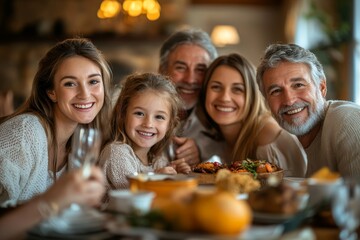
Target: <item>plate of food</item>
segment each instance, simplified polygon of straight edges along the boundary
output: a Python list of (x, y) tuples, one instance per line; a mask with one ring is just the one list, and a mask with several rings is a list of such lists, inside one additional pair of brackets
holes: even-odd
[(199, 184), (215, 184), (216, 180), (216, 176), (219, 171), (223, 169), (226, 169), (233, 173), (236, 173), (242, 175), (249, 175), (256, 179), (260, 181), (262, 187), (267, 185), (267, 181), (270, 176), (275, 176), (278, 180), (282, 180), (284, 176), (284, 170), (274, 164), (269, 162), (265, 160), (258, 160), (244, 159), (246, 160), (236, 161), (229, 165), (222, 164), (217, 162), (205, 162), (197, 164), (193, 169), (193, 172), (189, 175), (194, 176), (198, 179)]

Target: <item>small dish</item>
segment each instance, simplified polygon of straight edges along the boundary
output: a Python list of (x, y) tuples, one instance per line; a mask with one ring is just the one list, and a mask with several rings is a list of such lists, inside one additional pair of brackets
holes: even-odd
[(139, 191), (133, 192), (130, 190), (109, 190), (109, 203), (107, 209), (118, 212), (127, 214), (134, 210), (141, 214), (144, 214), (150, 211), (152, 202), (155, 196), (155, 193), (150, 191)]
[(334, 194), (336, 194), (336, 191), (343, 181), (343, 179), (341, 178), (334, 180), (319, 180), (314, 178), (310, 178), (308, 179), (307, 180), (307, 187), (309, 195), (309, 206), (314, 206), (320, 204), (324, 204), (329, 203), (329, 202)]
[(180, 188), (185, 188), (190, 190), (194, 190), (198, 187), (198, 183), (197, 178), (186, 175), (181, 174), (171, 175), (166, 174), (144, 173), (135, 173), (127, 176), (130, 184), (130, 189), (135, 192), (143, 190), (144, 191), (151, 191), (156, 193), (156, 197), (168, 197), (176, 190)]

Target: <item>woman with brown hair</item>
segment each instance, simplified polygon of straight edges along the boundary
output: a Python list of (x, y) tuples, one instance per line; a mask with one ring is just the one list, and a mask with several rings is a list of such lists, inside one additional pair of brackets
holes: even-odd
[(40, 62), (32, 86), (31, 94), (25, 103), (13, 114), (0, 120), (0, 205), (4, 206), (27, 200), (44, 191), (68, 168), (68, 155), (70, 151), (71, 139), (76, 127), (80, 124), (96, 128), (103, 129), (104, 121), (108, 119), (110, 107), (110, 100), (109, 90), (111, 78), (111, 71), (102, 54), (89, 40), (81, 38), (73, 38), (59, 43), (50, 49)]

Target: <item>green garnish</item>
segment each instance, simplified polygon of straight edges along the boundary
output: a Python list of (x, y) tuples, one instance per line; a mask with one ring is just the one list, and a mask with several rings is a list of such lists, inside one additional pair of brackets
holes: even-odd
[(253, 174), (254, 178), (258, 177), (257, 176), (257, 174), (256, 170), (258, 166), (259, 165), (255, 162), (249, 159), (245, 159), (247, 160), (243, 160), (242, 163), (243, 168), (244, 168), (249, 172)]

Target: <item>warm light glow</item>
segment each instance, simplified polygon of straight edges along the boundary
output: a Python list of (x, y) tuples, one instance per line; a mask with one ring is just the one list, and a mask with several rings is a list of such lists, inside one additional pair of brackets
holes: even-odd
[(126, 11), (130, 10), (129, 9), (130, 4), (132, 0), (125, 0), (123, 3), (123, 9)]
[(144, 0), (143, 3), (143, 9), (145, 13), (151, 10), (156, 8), (156, 6), (155, 6), (157, 2), (156, 2), (153, 0)]
[(148, 12), (147, 15), (146, 14), (148, 20), (153, 21), (154, 21), (160, 18), (160, 12), (158, 11), (154, 11), (152, 12)]
[(142, 12), (142, 1), (140, 0), (135, 0), (131, 1), (129, 6), (128, 13), (129, 15), (134, 17), (139, 16)]
[(101, 12), (100, 8), (97, 12), (97, 17), (101, 19), (105, 19), (106, 18), (103, 12), (102, 10)]
[(119, 14), (122, 5), (123, 10), (131, 17), (136, 17), (142, 14), (145, 14), (149, 21), (154, 21), (160, 18), (160, 12), (161, 8), (159, 2), (156, 0), (124, 0), (121, 6), (119, 0), (103, 0), (97, 13), (98, 18), (102, 19), (107, 18), (112, 18)]
[(120, 12), (121, 8), (121, 7), (120, 3), (116, 0), (103, 0), (97, 13), (97, 16), (102, 19), (106, 18), (110, 18), (114, 17)]
[(219, 25), (215, 26), (211, 34), (211, 38), (213, 42), (216, 46), (223, 47), (226, 45), (231, 45), (238, 44), (240, 41), (238, 33), (235, 27), (228, 25)]

